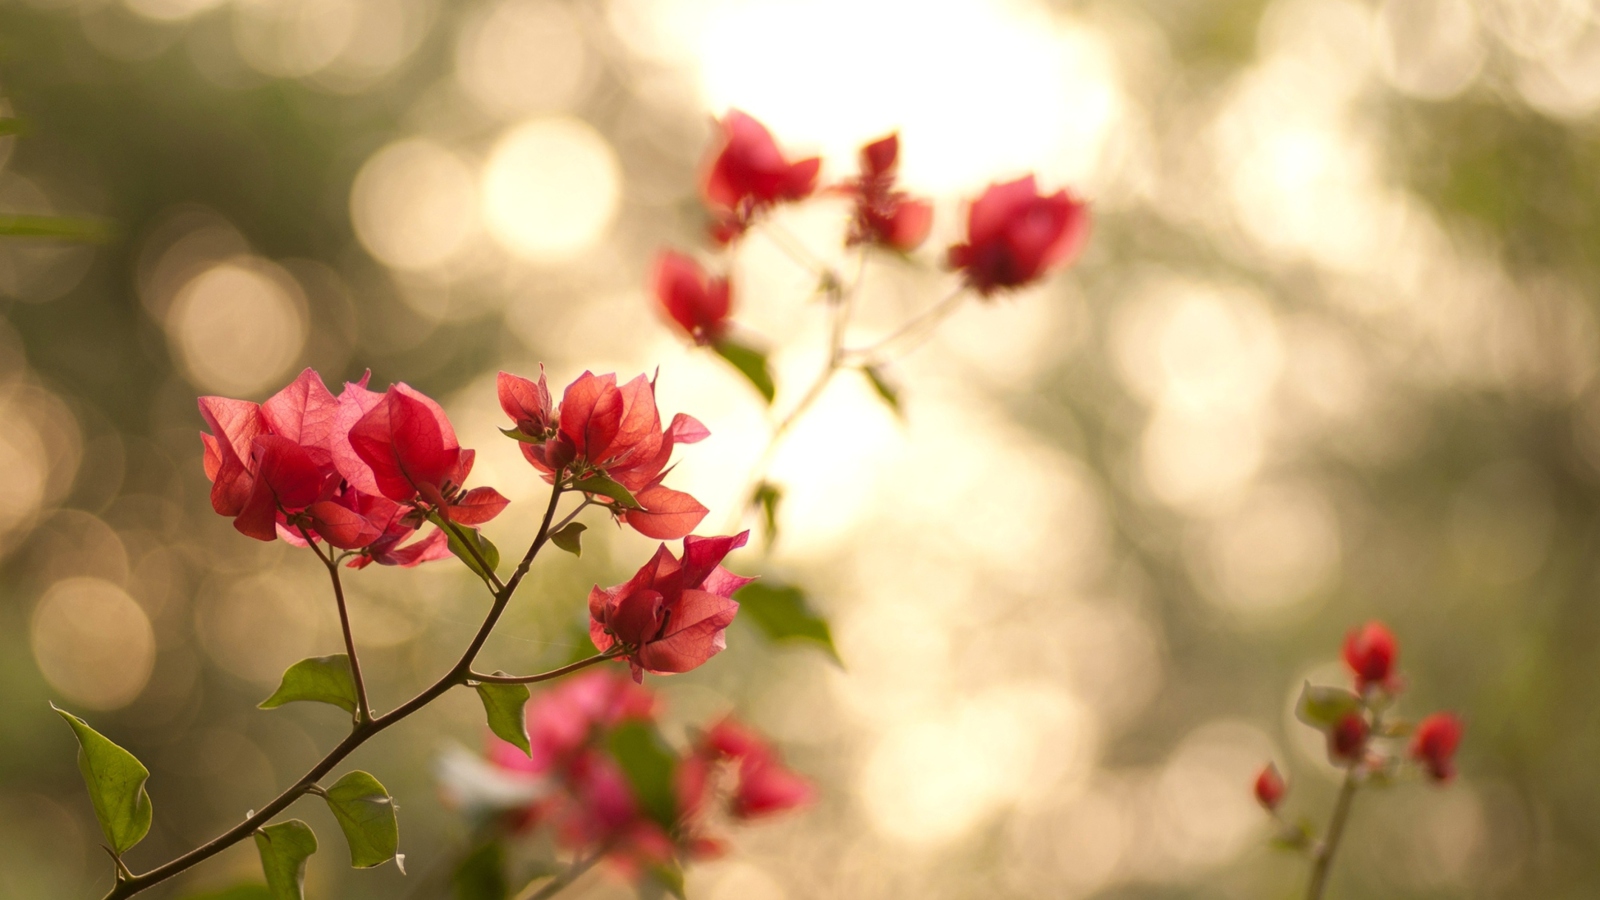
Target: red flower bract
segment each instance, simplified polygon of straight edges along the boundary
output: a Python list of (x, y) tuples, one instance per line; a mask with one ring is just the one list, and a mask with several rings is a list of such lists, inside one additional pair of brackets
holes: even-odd
[(1281, 803), (1283, 797), (1286, 792), (1286, 785), (1281, 775), (1274, 764), (1269, 763), (1258, 775), (1254, 784), (1254, 793), (1258, 802), (1269, 811), (1276, 810)]
[[(542, 374), (538, 383), (502, 371), (499, 379), (501, 406), (517, 422), (522, 454), (553, 484), (560, 475), (580, 480), (599, 474), (611, 479), (631, 492), (640, 508), (632, 509), (591, 496), (645, 536), (666, 540), (681, 538), (699, 524), (708, 510), (691, 496), (662, 485), (674, 446), (702, 441), (710, 433), (695, 419), (679, 412), (663, 430), (655, 399), (653, 383), (642, 375), (619, 387), (613, 374), (597, 376), (587, 371), (566, 388), (559, 409), (552, 414), (543, 403), (549, 392)], [(524, 423), (536, 429), (536, 434), (524, 429)]]
[(899, 149), (898, 134), (892, 134), (864, 146), (860, 154), (861, 171), (859, 176), (843, 184), (843, 192), (855, 199), (853, 215), (846, 242), (848, 246), (871, 243), (904, 253), (920, 245), (931, 229), (933, 209), (928, 201), (910, 199), (907, 194), (894, 188)]
[(1050, 267), (1070, 263), (1081, 251), (1088, 237), (1089, 221), (1087, 205), (1063, 190), (1047, 196), (1038, 193), (1034, 177), (1030, 175), (1016, 181), (990, 186), (968, 210), (967, 242), (949, 247), (948, 260), (951, 267), (960, 271), (968, 285), (985, 297), (1000, 290), (1023, 286), (1041, 277)]
[(1359, 714), (1353, 712), (1346, 714), (1339, 720), (1328, 734), (1329, 755), (1338, 760), (1351, 761), (1358, 759), (1365, 748), (1369, 732), (1369, 727), (1365, 719)]
[(688, 256), (666, 250), (657, 258), (652, 279), (653, 289), (657, 302), (668, 317), (700, 346), (719, 340), (727, 330), (731, 301), (729, 281), (722, 277), (710, 277), (698, 263)]
[(753, 579), (733, 575), (719, 564), (728, 553), (746, 543), (748, 531), (738, 535), (706, 538), (691, 536), (684, 539), (682, 559), (674, 556), (665, 545), (626, 583), (609, 588), (594, 587), (589, 597), (591, 639), (602, 652), (621, 644), (625, 651), (636, 680), (642, 680), (642, 673), (667, 674), (691, 671), (725, 648), (725, 631), (739, 609), (731, 595)]
[(726, 243), (742, 235), (760, 214), (777, 203), (802, 199), (814, 191), (821, 159), (813, 157), (794, 162), (787, 160), (768, 131), (760, 122), (738, 110), (730, 110), (721, 122), (721, 143), (707, 168), (702, 184), (703, 197), (717, 220), (713, 228), (713, 236), (720, 243)]
[(492, 488), (461, 489), (473, 463), (474, 451), (461, 449), (449, 422), (440, 405), (401, 382), (392, 387), (349, 428), (348, 438), (355, 455), (369, 468), (378, 492), (396, 503), (414, 505), (424, 502), (446, 518), (467, 525), (479, 525), (495, 517), (509, 502)]
[(1387, 688), (1392, 687), (1395, 661), (1398, 651), (1396, 638), (1382, 622), (1373, 621), (1349, 631), (1343, 645), (1342, 654), (1344, 661), (1355, 675), (1358, 689), (1364, 690), (1373, 685), (1381, 685)]
[(1418, 725), (1410, 747), (1410, 755), (1423, 765), (1434, 780), (1441, 782), (1449, 781), (1455, 775), (1454, 755), (1462, 737), (1464, 727), (1458, 716), (1448, 712), (1439, 712), (1424, 718)]

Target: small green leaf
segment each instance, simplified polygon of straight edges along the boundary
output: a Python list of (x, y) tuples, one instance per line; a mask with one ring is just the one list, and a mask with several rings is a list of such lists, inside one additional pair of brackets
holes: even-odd
[(751, 496), (750, 505), (758, 508), (762, 514), (765, 531), (765, 543), (769, 546), (776, 540), (778, 533), (777, 519), (778, 509), (782, 496), (782, 489), (772, 483), (764, 481), (757, 485)]
[(681, 900), (686, 900), (684, 875), (680, 864), (674, 860), (664, 864), (653, 866), (649, 869), (639, 887), (639, 895), (646, 900), (668, 896)]
[(618, 763), (645, 813), (669, 831), (676, 825), (677, 803), (674, 781), (677, 759), (660, 735), (652, 727), (640, 722), (630, 722), (617, 727), (608, 740), (609, 750)]
[(506, 436), (523, 443), (538, 445), (546, 444), (546, 438), (542, 437), (536, 437), (528, 435), (515, 428), (505, 429), (504, 428), (499, 430)]
[(142, 840), (148, 834), (153, 818), (153, 807), (145, 786), (150, 772), (130, 753), (101, 735), (80, 719), (51, 705), (74, 730), (79, 744), (78, 765), (88, 789), (95, 813), (113, 853), (119, 857)]
[(1311, 824), (1302, 820), (1293, 824), (1284, 823), (1271, 839), (1270, 844), (1274, 849), (1287, 851), (1300, 852), (1310, 848), (1313, 842), (1313, 830)]
[[(476, 685), (476, 689), (484, 706), (489, 727), (496, 736), (516, 746), (526, 754), (531, 754), (531, 748), (525, 722), (525, 706), (530, 696), (529, 688), (523, 684), (505, 684), (481, 682)], [(497, 671), (497, 675), (506, 674)]]
[(325, 790), (324, 797), (344, 833), (351, 852), (351, 865), (356, 868), (374, 867), (395, 858), (398, 846), (398, 827), (394, 803), (387, 791), (372, 775), (363, 771), (351, 771)]
[(891, 409), (897, 417), (904, 418), (904, 413), (899, 396), (899, 389), (887, 380), (878, 366), (866, 365), (861, 367), (860, 371), (864, 374), (875, 391)]
[(1348, 714), (1358, 712), (1361, 708), (1361, 699), (1352, 692), (1341, 688), (1326, 686), (1314, 686), (1306, 682), (1296, 705), (1295, 715), (1302, 723), (1324, 731), (1331, 729)]
[(809, 607), (804, 593), (800, 588), (790, 585), (757, 581), (744, 586), (734, 597), (740, 604), (741, 617), (755, 624), (769, 640), (776, 642), (799, 641), (813, 643), (825, 651), (837, 663), (843, 665), (831, 636), (831, 630), (827, 621)]
[(623, 508), (632, 509), (640, 509), (640, 505), (629, 490), (624, 486), (605, 475), (596, 473), (587, 478), (573, 482), (573, 488), (586, 493), (602, 495), (614, 501)]
[(587, 530), (587, 526), (578, 522), (573, 522), (550, 535), (551, 542), (557, 547), (576, 556), (581, 557), (581, 534)]
[(294, 664), (286, 670), (276, 691), (257, 706), (262, 709), (273, 709), (290, 702), (303, 701), (327, 703), (343, 709), (353, 715), (358, 707), (357, 694), (347, 654), (338, 654), (329, 656), (308, 658)]
[(723, 338), (712, 345), (714, 350), (747, 378), (769, 404), (773, 401), (775, 394), (775, 386), (765, 353), (731, 338)]
[(310, 827), (298, 819), (294, 819), (259, 829), (255, 832), (255, 840), (260, 856), (271, 900), (304, 900), (303, 886), (307, 859), (318, 850), (316, 837)]
[(184, 895), (182, 900), (278, 900), (265, 885), (253, 883), (244, 883), (213, 891), (206, 891), (202, 893)]
[(505, 868), (505, 853), (503, 845), (496, 840), (482, 845), (466, 856), (456, 867), (451, 877), (454, 900), (505, 900), (510, 894)]
[[(492, 586), (492, 572), (499, 567), (500, 555), (497, 547), (476, 528), (453, 523), (447, 525), (437, 512), (429, 512), (428, 519), (446, 533), (448, 546), (452, 553), (477, 575)], [(477, 559), (457, 534), (457, 530), (472, 542), (478, 553), (488, 565), (487, 571), (479, 564)]]
[(114, 232), (108, 223), (95, 219), (37, 215), (0, 215), (0, 237), (46, 238), (80, 242), (101, 242), (109, 239)]

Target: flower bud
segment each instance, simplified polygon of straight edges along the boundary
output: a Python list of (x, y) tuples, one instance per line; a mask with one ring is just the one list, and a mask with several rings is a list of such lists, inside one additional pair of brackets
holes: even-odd
[(1270, 763), (1261, 770), (1255, 781), (1254, 792), (1257, 800), (1267, 811), (1275, 811), (1279, 806), (1286, 791), (1286, 785), (1275, 764)]
[(1355, 675), (1358, 689), (1363, 691), (1374, 684), (1389, 687), (1393, 684), (1394, 665), (1398, 651), (1396, 639), (1383, 622), (1373, 621), (1349, 632), (1343, 645), (1343, 659)]
[(1440, 712), (1428, 716), (1419, 723), (1410, 748), (1410, 755), (1426, 768), (1431, 778), (1440, 783), (1449, 781), (1456, 774), (1453, 758), (1463, 733), (1463, 723), (1454, 713)]
[(1361, 714), (1352, 712), (1342, 717), (1328, 735), (1330, 757), (1348, 762), (1359, 759), (1366, 745), (1369, 732), (1368, 724)]

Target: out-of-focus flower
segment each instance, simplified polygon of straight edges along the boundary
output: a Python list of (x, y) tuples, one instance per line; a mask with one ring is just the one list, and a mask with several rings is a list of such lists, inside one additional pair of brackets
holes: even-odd
[(609, 588), (594, 587), (589, 597), (591, 639), (601, 652), (622, 645), (632, 668), (635, 680), (641, 680), (644, 670), (656, 674), (689, 672), (726, 647), (725, 631), (739, 609), (731, 594), (754, 579), (733, 575), (719, 564), (728, 553), (746, 543), (748, 531), (738, 535), (706, 538), (691, 536), (684, 538), (681, 561), (662, 544), (655, 555), (628, 582)]
[(1452, 779), (1456, 771), (1453, 759), (1463, 733), (1463, 724), (1458, 716), (1449, 712), (1440, 712), (1429, 715), (1419, 723), (1413, 738), (1410, 749), (1411, 756), (1425, 767), (1434, 780), (1442, 783)]
[(1328, 743), (1330, 756), (1337, 760), (1352, 761), (1360, 758), (1365, 748), (1370, 728), (1364, 717), (1358, 713), (1352, 712), (1344, 715), (1328, 733)]
[(948, 263), (961, 273), (967, 284), (985, 298), (1003, 289), (1021, 287), (1039, 278), (1053, 267), (1070, 263), (1078, 256), (1087, 240), (1090, 220), (1087, 205), (1063, 190), (1051, 195), (1039, 194), (1032, 174), (1018, 180), (990, 186), (968, 209), (967, 241), (948, 248)]
[(661, 309), (698, 345), (712, 344), (722, 338), (728, 328), (731, 297), (729, 282), (726, 277), (712, 277), (692, 258), (669, 250), (660, 254), (655, 265), (652, 280), (654, 295)]
[(1364, 691), (1375, 684), (1392, 690), (1393, 685), (1394, 665), (1398, 651), (1396, 638), (1382, 622), (1372, 621), (1349, 631), (1343, 645), (1342, 654), (1344, 661), (1355, 675), (1358, 690)]
[(820, 158), (813, 157), (791, 162), (786, 158), (765, 126), (740, 110), (730, 110), (720, 123), (721, 140), (702, 179), (702, 194), (715, 219), (711, 235), (718, 243), (725, 244), (740, 237), (762, 213), (778, 203), (803, 199), (814, 191), (820, 167)]
[(931, 230), (933, 210), (929, 201), (912, 199), (907, 193), (894, 189), (899, 149), (898, 134), (891, 134), (862, 147), (860, 154), (860, 175), (841, 186), (841, 191), (855, 200), (854, 210), (846, 241), (848, 246), (874, 244), (902, 253), (909, 252), (921, 244)]
[(1276, 810), (1280, 804), (1286, 792), (1286, 785), (1284, 780), (1274, 764), (1270, 763), (1259, 772), (1254, 784), (1254, 793), (1257, 800), (1264, 808), (1270, 811)]
[[(598, 376), (585, 372), (565, 389), (559, 409), (553, 415), (545, 404), (548, 392), (542, 373), (538, 383), (504, 372), (499, 377), (501, 405), (518, 424), (522, 454), (553, 484), (560, 473), (578, 482), (600, 474), (628, 489), (638, 506), (631, 509), (590, 492), (590, 497), (647, 537), (669, 540), (686, 536), (704, 517), (708, 510), (690, 495), (662, 485), (674, 446), (702, 441), (710, 432), (696, 419), (679, 412), (663, 430), (651, 381), (641, 375), (619, 388), (614, 374)], [(553, 417), (557, 425), (552, 431), (549, 424)], [(524, 424), (538, 433), (524, 431)]]
[(491, 487), (462, 490), (473, 465), (474, 451), (460, 448), (453, 429), (439, 404), (401, 382), (393, 386), (350, 427), (347, 437), (355, 454), (369, 470), (379, 494), (397, 503), (416, 507), (424, 503), (444, 518), (465, 525), (478, 525), (493, 519), (509, 502)]

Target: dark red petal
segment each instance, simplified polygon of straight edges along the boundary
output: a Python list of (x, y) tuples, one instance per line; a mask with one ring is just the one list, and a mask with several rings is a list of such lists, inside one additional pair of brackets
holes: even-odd
[(654, 590), (638, 590), (618, 600), (609, 612), (606, 624), (619, 641), (631, 645), (642, 644), (654, 638), (661, 629), (664, 598), (662, 594)]
[(560, 410), (560, 432), (574, 447), (576, 456), (593, 461), (597, 459), (595, 454), (604, 452), (615, 435), (623, 412), (623, 399), (616, 386), (614, 375), (596, 376), (586, 371), (565, 389)]
[(862, 175), (870, 180), (892, 174), (897, 164), (899, 146), (897, 132), (862, 146), (860, 154)]
[(552, 412), (552, 403), (541, 364), (540, 378), (537, 382), (502, 371), (497, 374), (497, 387), (499, 403), (503, 411), (520, 426), (526, 423), (533, 425), (541, 432), (550, 423)]
[(257, 484), (265, 484), (273, 495), (276, 505), (291, 512), (300, 510), (323, 498), (328, 491), (330, 479), (338, 479), (331, 465), (319, 465), (307, 449), (288, 439), (277, 435), (267, 434), (256, 438), (252, 451)]
[(257, 480), (249, 496), (233, 521), (234, 526), (239, 532), (262, 541), (273, 541), (277, 535), (278, 514), (277, 504), (270, 488), (264, 480)]
[(734, 550), (746, 545), (750, 531), (745, 531), (736, 535), (728, 536), (703, 537), (692, 535), (683, 540), (684, 551), (682, 563), (683, 581), (685, 587), (698, 588), (715, 571), (726, 556)]
[(929, 202), (912, 200), (901, 202), (890, 217), (888, 233), (884, 237), (889, 246), (900, 252), (909, 252), (918, 246), (925, 240), (931, 229), (934, 210)]
[(332, 546), (346, 550), (359, 549), (365, 547), (382, 536), (382, 532), (367, 519), (355, 512), (333, 501), (320, 501), (311, 505), (305, 510), (312, 520), (312, 530)]

